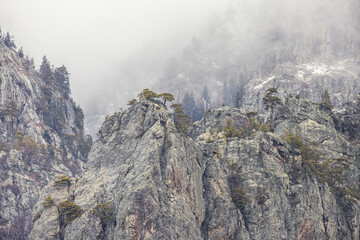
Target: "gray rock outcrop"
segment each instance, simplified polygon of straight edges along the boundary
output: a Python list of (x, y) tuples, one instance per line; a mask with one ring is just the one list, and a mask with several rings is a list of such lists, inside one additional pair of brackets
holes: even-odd
[[(46, 207), (43, 200), (38, 202), (34, 212), (40, 216), (35, 222), (30, 239), (42, 238), (45, 229), (54, 229), (46, 235), (55, 239), (338, 239), (359, 239), (359, 157), (357, 143), (351, 141), (341, 132), (337, 130), (333, 120), (335, 116), (329, 114), (311, 101), (290, 95), (285, 103), (274, 110), (273, 123), (267, 123), (274, 132), (268, 132), (266, 128), (259, 128), (259, 123), (263, 121), (253, 113), (245, 113), (238, 109), (225, 107), (208, 112), (201, 121), (195, 123), (190, 132), (191, 138), (177, 131), (170, 113), (162, 103), (154, 100), (143, 100), (121, 113), (117, 113), (107, 119), (98, 133), (99, 138), (92, 148), (84, 176), (77, 180), (73, 179), (70, 185), (59, 188), (51, 184), (44, 188), (40, 199), (50, 196), (54, 201), (54, 206)], [(66, 216), (63, 212), (64, 202), (78, 206), (82, 211), (73, 219), (65, 223)]]
[(26, 239), (33, 225), (33, 208), (38, 199), (41, 189), (58, 174), (73, 176), (81, 174), (91, 143), (91, 139), (87, 139), (84, 135), (83, 126), (83, 115), (81, 110), (69, 96), (64, 96), (62, 88), (43, 81), (29, 60), (19, 56), (17, 52), (5, 45), (2, 39), (0, 39), (0, 239)]
[[(61, 238), (68, 239), (97, 239), (101, 237), (108, 239), (169, 239), (180, 238), (201, 239), (201, 226), (205, 213), (202, 182), (203, 166), (202, 153), (192, 139), (177, 132), (170, 114), (162, 103), (147, 101), (131, 107), (122, 113), (111, 116), (103, 125), (99, 132), (99, 139), (90, 152), (87, 170), (85, 174), (76, 185), (74, 200), (84, 211), (82, 215), (67, 226), (57, 223), (62, 229)], [(97, 207), (107, 203), (115, 204), (109, 214), (109, 221), (105, 222), (92, 211)], [(34, 229), (30, 236), (34, 239), (40, 238), (41, 232), (36, 229), (48, 226), (35, 222)], [(38, 208), (40, 212), (43, 207), (39, 202)], [(54, 196), (51, 192), (42, 196), (50, 195)], [(58, 190), (53, 189), (55, 196)]]

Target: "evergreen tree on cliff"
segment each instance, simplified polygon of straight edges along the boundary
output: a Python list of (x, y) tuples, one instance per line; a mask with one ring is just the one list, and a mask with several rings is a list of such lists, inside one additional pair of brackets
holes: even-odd
[(322, 101), (320, 103), (320, 107), (321, 109), (326, 111), (327, 112), (331, 112), (334, 107), (331, 100), (330, 95), (326, 89), (322, 97)]
[(277, 96), (273, 95), (277, 93), (277, 88), (272, 87), (272, 88), (267, 89), (266, 92), (265, 96), (263, 99), (263, 103), (265, 107), (266, 108), (264, 109), (269, 111), (269, 123), (271, 127), (273, 123), (274, 122), (273, 117), (274, 106), (282, 104), (281, 100)]
[(172, 103), (171, 106), (174, 112), (173, 115), (174, 115), (174, 119), (175, 125), (178, 130), (183, 133), (188, 134), (188, 128), (191, 124), (190, 121), (191, 117), (186, 114), (185, 113), (182, 104), (178, 104)]
[(46, 83), (51, 85), (55, 82), (55, 78), (53, 72), (51, 68), (50, 63), (47, 59), (45, 55), (42, 60), (42, 64), (40, 66), (40, 78)]
[(8, 31), (4, 39), (4, 42), (6, 46), (13, 49), (14, 48), (16, 48), (16, 46), (13, 39), (10, 35)]
[(58, 86), (59, 86), (61, 91), (63, 92), (65, 99), (68, 99), (70, 94), (71, 94), (69, 79), (69, 74), (65, 66), (63, 64), (62, 66), (55, 69), (54, 76)]
[(18, 52), (18, 56), (21, 58), (25, 58), (24, 57), (23, 47), (21, 47)]

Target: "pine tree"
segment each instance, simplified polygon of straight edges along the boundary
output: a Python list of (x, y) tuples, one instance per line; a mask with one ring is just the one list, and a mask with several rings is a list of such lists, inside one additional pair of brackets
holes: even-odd
[(191, 117), (186, 114), (185, 113), (182, 104), (178, 104), (172, 103), (171, 106), (174, 112), (173, 114), (174, 116), (174, 120), (176, 128), (183, 133), (188, 134), (188, 127), (191, 125), (190, 122)]
[(24, 58), (24, 56), (23, 47), (21, 47), (18, 52), (18, 54), (20, 58)]
[(273, 95), (277, 93), (277, 89), (273, 87), (266, 90), (266, 93), (264, 99), (263, 97), (263, 102), (265, 106), (265, 109), (270, 111), (269, 114), (270, 129), (271, 127), (272, 129), (273, 122), (274, 124), (273, 115), (274, 106), (282, 104), (281, 100), (277, 97)]
[(66, 98), (67, 100), (71, 93), (70, 87), (69, 76), (70, 75), (64, 65), (62, 65), (62, 66), (55, 69), (54, 76), (55, 80), (61, 91), (64, 94), (65, 100)]
[(12, 37), (10, 35), (8, 31), (7, 33), (4, 40), (5, 45), (9, 48), (16, 48), (16, 46)]
[(332, 104), (331, 100), (330, 95), (326, 89), (322, 97), (322, 101), (320, 103), (320, 108), (326, 111), (327, 111), (331, 112), (334, 107)]
[(162, 93), (157, 96), (161, 98), (162, 98), (164, 102), (163, 101), (164, 105), (166, 105), (166, 101), (172, 102), (174, 100), (174, 96), (172, 94), (168, 93)]
[(49, 83), (52, 78), (53, 73), (49, 62), (46, 57), (45, 55), (42, 60), (42, 63), (40, 67), (40, 76), (43, 81), (47, 83)]
[(30, 61), (30, 66), (31, 68), (35, 69), (35, 62), (33, 58), (31, 58)]
[(146, 89), (142, 89), (144, 90), (139, 94), (138, 95), (138, 96), (140, 100), (143, 99), (154, 99), (159, 97), (159, 95), (154, 92), (155, 91), (149, 90), (147, 87)]
[(275, 88), (270, 88), (266, 90), (265, 98), (264, 96), (263, 101), (263, 102), (265, 106), (266, 111), (267, 110), (271, 109), (271, 111), (274, 107), (274, 106), (278, 105), (282, 103), (280, 99), (273, 95), (277, 93), (277, 89)]

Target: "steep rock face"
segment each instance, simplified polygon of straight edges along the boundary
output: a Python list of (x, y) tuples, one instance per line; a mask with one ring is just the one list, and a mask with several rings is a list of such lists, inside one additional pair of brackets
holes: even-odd
[(81, 173), (91, 141), (85, 138), (83, 130), (83, 115), (81, 110), (70, 98), (63, 95), (61, 88), (51, 87), (39, 78), (39, 74), (30, 64), (29, 60), (19, 57), (15, 51), (5, 46), (4, 42), (0, 38), (0, 178), (0, 238), (9, 239), (25, 239), (32, 226), (32, 209), (38, 199), (40, 191), (49, 181), (56, 174), (76, 175)]
[(357, 95), (354, 101), (350, 102), (346, 105), (344, 110), (339, 113), (336, 114), (334, 120), (337, 129), (342, 132), (349, 138), (353, 140), (358, 140), (360, 136), (360, 95)]
[[(348, 141), (336, 130), (331, 117), (309, 101), (290, 96), (288, 101), (280, 108), (275, 111), (275, 127), (274, 133), (267, 133), (257, 132), (248, 137), (242, 139), (234, 138), (224, 138), (221, 132), (209, 142), (209, 128), (217, 129), (216, 125), (220, 119), (206, 117), (196, 125), (202, 128), (203, 133), (196, 138), (209, 153), (205, 161), (207, 163), (205, 172), (216, 172), (216, 176), (221, 176), (221, 171), (225, 174), (229, 187), (232, 191), (232, 199), (236, 204), (241, 212), (238, 216), (245, 224), (245, 231), (235, 230), (238, 235), (235, 239), (240, 239), (247, 235), (251, 239), (357, 239), (359, 235), (359, 223), (358, 219), (359, 211), (359, 163), (357, 148), (355, 144)], [(216, 204), (214, 197), (205, 197), (207, 205), (207, 213), (217, 213), (212, 216), (206, 215), (204, 227), (208, 234), (205, 239), (211, 239), (212, 228), (225, 225), (215, 221), (221, 218), (226, 211), (222, 210), (220, 215), (221, 204)], [(310, 150), (320, 152), (310, 159), (303, 147), (294, 148), (281, 138), (289, 131), (295, 133), (301, 140), (315, 145)], [(347, 159), (348, 170), (342, 171), (343, 184), (331, 169), (337, 167), (333, 164), (327, 169), (325, 162), (331, 159)], [(242, 112), (236, 109), (224, 111), (229, 119), (236, 119)], [(216, 162), (222, 167), (216, 171), (212, 170), (211, 162)], [(314, 167), (318, 168), (319, 172), (311, 168), (309, 160), (313, 161)], [(205, 189), (212, 185), (204, 182)], [(219, 123), (224, 125), (227, 120), (223, 119)], [(207, 225), (210, 218), (214, 223)], [(217, 178), (212, 174), (211, 179)]]
[[(131, 107), (122, 113), (115, 114), (105, 121), (99, 132), (99, 139), (91, 150), (86, 173), (77, 183), (73, 201), (83, 209), (82, 215), (66, 226), (59, 221), (58, 225), (61, 229), (61, 238), (68, 239), (95, 239), (99, 238), (116, 239), (201, 239), (200, 227), (205, 215), (204, 208), (202, 177), (204, 167), (201, 152), (190, 138), (177, 132), (170, 114), (160, 102), (145, 101)], [(51, 226), (53, 222), (46, 222), (42, 216), (35, 223), (31, 238), (36, 239), (40, 237), (42, 233), (41, 229)], [(114, 205), (109, 214), (109, 219), (106, 221), (94, 213), (94, 209), (102, 204)], [(51, 191), (44, 193), (42, 197), (57, 195), (57, 190), (50, 186)], [(37, 211), (49, 212), (40, 202), (37, 206)], [(59, 206), (59, 201), (55, 201), (55, 205)]]
[[(44, 190), (34, 212), (37, 216), (30, 239), (37, 239), (44, 235), (51, 239), (242, 239), (358, 239), (360, 224), (359, 181), (360, 171), (358, 145), (348, 140), (337, 130), (333, 120), (336, 116), (320, 109), (318, 105), (307, 100), (290, 95), (285, 103), (273, 110), (273, 133), (257, 130), (261, 118), (254, 117), (254, 113), (245, 113), (238, 109), (226, 107), (210, 111), (191, 128), (192, 139), (177, 132), (170, 114), (162, 103), (151, 100), (144, 100), (121, 113), (114, 114), (105, 121), (99, 132), (99, 138), (90, 152), (87, 171), (82, 178), (72, 180), (70, 184), (59, 187), (49, 184)], [(81, 207), (81, 214), (76, 212), (76, 207), (69, 211), (76, 217), (68, 222), (63, 203)], [(54, 200), (50, 207), (44, 199), (49, 196)], [(43, 229), (53, 229), (47, 232)]]

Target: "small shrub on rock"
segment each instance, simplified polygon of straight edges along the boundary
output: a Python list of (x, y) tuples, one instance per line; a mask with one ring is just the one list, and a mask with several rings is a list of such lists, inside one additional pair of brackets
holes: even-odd
[(127, 105), (134, 105), (134, 104), (138, 103), (137, 99), (133, 99), (129, 101)]
[(46, 197), (43, 203), (44, 208), (48, 208), (54, 206), (55, 206), (55, 204), (53, 200), (50, 195)]
[(243, 129), (240, 129), (240, 130), (236, 128), (232, 120), (233, 119), (228, 118), (224, 129), (226, 138), (227, 137), (235, 137), (242, 138), (246, 136), (246, 135)]
[(231, 196), (233, 201), (238, 208), (242, 211), (244, 210), (246, 205), (248, 201), (248, 199), (247, 195), (245, 191), (240, 184), (238, 186), (232, 189), (232, 193)]
[(63, 224), (66, 225), (74, 220), (81, 215), (82, 211), (81, 207), (76, 204), (76, 203), (68, 201), (64, 201), (64, 202), (59, 203), (59, 206), (60, 214), (63, 220)]
[(258, 129), (258, 131), (267, 132), (269, 132), (269, 129), (263, 122)]
[(59, 176), (57, 180), (55, 180), (55, 184), (54, 184), (57, 189), (61, 188), (59, 187), (70, 186), (71, 184), (71, 179), (68, 177), (64, 175), (60, 175), (62, 176)]

